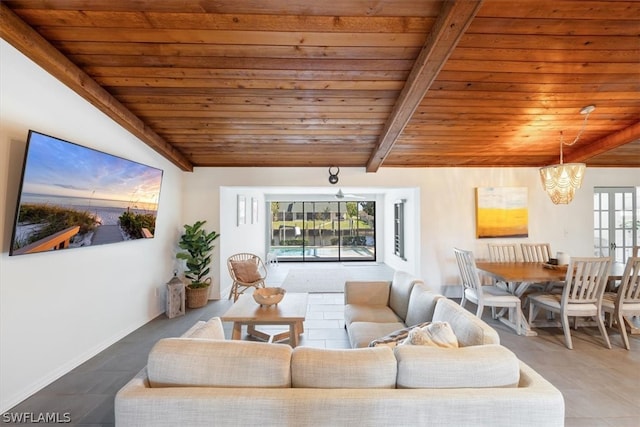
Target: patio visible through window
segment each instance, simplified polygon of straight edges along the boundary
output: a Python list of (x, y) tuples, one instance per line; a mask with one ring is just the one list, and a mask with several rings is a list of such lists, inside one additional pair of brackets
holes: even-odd
[(376, 259), (375, 248), (375, 201), (322, 201), (318, 202), (286, 201), (272, 201), (270, 205), (271, 209), (271, 220), (269, 253), (277, 256), (279, 261), (371, 261)]

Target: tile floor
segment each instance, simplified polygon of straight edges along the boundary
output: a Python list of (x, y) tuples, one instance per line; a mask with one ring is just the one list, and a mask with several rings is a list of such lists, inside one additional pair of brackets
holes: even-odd
[[(562, 331), (556, 328), (540, 329), (537, 337), (518, 336), (502, 324), (491, 319), (488, 310), (483, 318), (499, 332), (502, 343), (561, 390), (565, 398), (567, 426), (589, 427), (594, 426), (640, 427), (640, 336), (631, 337), (632, 351), (622, 349), (620, 335), (613, 329), (608, 330), (614, 348), (609, 351), (602, 343), (597, 328), (582, 328), (572, 331), (574, 339), (574, 350), (567, 350), (564, 345)], [(226, 299), (210, 302), (205, 308), (189, 310), (185, 316), (168, 320), (163, 314), (137, 330), (10, 410), (8, 413), (43, 413), (47, 412), (70, 413), (72, 426), (114, 426), (113, 401), (116, 392), (145, 365), (148, 352), (155, 342), (160, 338), (180, 335), (198, 320), (205, 320), (222, 314), (232, 303)], [(310, 294), (308, 314), (301, 345), (331, 348), (347, 348), (348, 344), (343, 318), (343, 294)], [(386, 266), (373, 265), (366, 267), (353, 268), (352, 278), (368, 278), (388, 275), (390, 270)], [(269, 286), (275, 286), (286, 276), (287, 264), (281, 263), (270, 271)], [(225, 324), (225, 333), (230, 336), (231, 324)], [(323, 268), (315, 265), (309, 268)], [(5, 423), (4, 415), (0, 422)]]

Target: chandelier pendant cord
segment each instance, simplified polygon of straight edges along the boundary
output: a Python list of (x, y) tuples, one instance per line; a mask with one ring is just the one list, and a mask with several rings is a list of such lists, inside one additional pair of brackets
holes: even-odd
[(570, 143), (564, 143), (563, 131), (560, 131), (560, 164), (563, 164), (563, 145), (572, 146), (579, 140), (583, 133), (586, 127), (587, 121), (592, 110), (586, 107), (581, 111), (585, 116), (582, 126), (574, 140)]

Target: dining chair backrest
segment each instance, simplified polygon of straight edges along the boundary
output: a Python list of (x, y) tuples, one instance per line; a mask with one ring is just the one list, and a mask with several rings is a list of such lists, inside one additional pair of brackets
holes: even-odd
[(481, 282), (479, 276), (476, 266), (474, 257), (472, 252), (456, 248), (454, 248), (454, 251), (459, 270), (459, 272), (462, 283), (464, 289), (472, 289), (481, 294), (479, 291), (481, 286)]
[(516, 262), (520, 260), (518, 245), (514, 243), (510, 244), (504, 243), (488, 243), (489, 254), (489, 258), (491, 262)]
[(551, 251), (550, 244), (546, 243), (522, 243), (521, 245), (523, 256), (524, 262), (548, 262), (551, 257)]
[(609, 314), (609, 325), (611, 326), (615, 320), (624, 346), (627, 350), (631, 349), (626, 327), (625, 317), (640, 315), (640, 256), (631, 256), (627, 260), (623, 274), (616, 292), (605, 292), (602, 301), (602, 311)]
[(597, 304), (601, 302), (610, 271), (611, 258), (607, 257), (577, 257), (571, 259), (568, 267), (561, 301), (562, 305), (569, 304)]
[(640, 304), (640, 257), (636, 256), (628, 258), (624, 271), (622, 280), (618, 289), (616, 305), (625, 304)]

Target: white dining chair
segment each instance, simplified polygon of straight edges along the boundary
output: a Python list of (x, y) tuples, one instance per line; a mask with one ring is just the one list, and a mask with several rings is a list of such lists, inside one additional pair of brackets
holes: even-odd
[(515, 324), (515, 328), (518, 335), (522, 335), (522, 329), (521, 320), (522, 316), (520, 299), (507, 291), (496, 286), (482, 286), (472, 251), (454, 248), (456, 259), (463, 288), (463, 293), (460, 305), (464, 307), (467, 300), (477, 305), (476, 317), (481, 318), (485, 306), (492, 307), (492, 317), (496, 319), (496, 307), (509, 309), (511, 321)]
[[(551, 257), (551, 249), (549, 243), (522, 243), (521, 246), (524, 262), (539, 262), (548, 263)], [(544, 291), (551, 291), (557, 289), (561, 289), (562, 283), (547, 282), (545, 283), (538, 283), (532, 284), (532, 287)]]
[(611, 349), (611, 346), (604, 323), (602, 315), (602, 305), (603, 295), (608, 277), (611, 261), (610, 257), (581, 257), (571, 259), (567, 269), (564, 288), (562, 294), (546, 292), (529, 296), (529, 324), (534, 327), (538, 325), (535, 320), (541, 309), (549, 312), (560, 315), (560, 325), (563, 330), (567, 348), (573, 349), (569, 323), (569, 317), (595, 317), (596, 322), (607, 347)]
[[(503, 263), (520, 261), (518, 244), (512, 243), (488, 243), (489, 258), (490, 262), (498, 262)], [(493, 279), (491, 284), (499, 287), (502, 289), (506, 290), (508, 286), (505, 282)]]
[(524, 262), (548, 262), (551, 257), (551, 249), (549, 243), (522, 243), (521, 246)]
[(489, 257), (490, 262), (517, 262), (521, 260), (520, 251), (518, 244), (512, 243), (488, 243)]
[(637, 256), (628, 258), (621, 282), (616, 292), (605, 292), (603, 296), (602, 305), (603, 312), (609, 314), (609, 327), (614, 319), (620, 332), (624, 346), (628, 350), (630, 350), (629, 339), (627, 335), (625, 320), (625, 316), (640, 316), (640, 257)]

